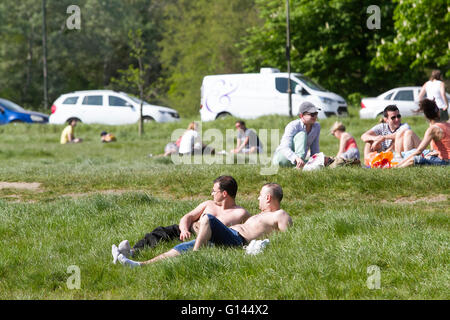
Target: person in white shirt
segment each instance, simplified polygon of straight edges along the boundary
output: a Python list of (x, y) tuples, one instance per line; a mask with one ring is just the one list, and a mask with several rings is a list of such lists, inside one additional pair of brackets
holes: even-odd
[(193, 154), (194, 152), (194, 146), (198, 138), (198, 134), (197, 130), (198, 126), (196, 122), (191, 122), (181, 138), (180, 146), (178, 152), (181, 154)]
[(320, 152), (319, 147), (320, 125), (317, 121), (318, 111), (312, 103), (308, 102), (303, 102), (299, 109), (299, 119), (292, 121), (287, 125), (279, 146), (275, 151), (272, 161), (273, 164), (277, 166), (294, 166), (298, 169), (302, 169), (306, 163), (306, 157), (309, 150), (310, 152), (310, 156)]
[(429, 81), (428, 81), (423, 85), (421, 90), (419, 94), (419, 101), (423, 100), (426, 92), (427, 97), (430, 101), (434, 99), (437, 105), (440, 110), (440, 121), (446, 121), (449, 119), (448, 110), (448, 100), (446, 96), (445, 83), (441, 79), (441, 74), (440, 70), (433, 70)]

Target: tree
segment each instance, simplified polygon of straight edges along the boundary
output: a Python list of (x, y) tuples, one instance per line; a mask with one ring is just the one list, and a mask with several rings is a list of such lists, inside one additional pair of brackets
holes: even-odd
[[(394, 81), (393, 77), (386, 77), (385, 71), (376, 69), (370, 63), (376, 53), (376, 44), (379, 39), (384, 38), (392, 34), (393, 27), (392, 14), (395, 6), (389, 1), (384, 1), (380, 4), (382, 28), (373, 30), (367, 27), (368, 14), (366, 9), (374, 2), (370, 0), (356, 0), (291, 0), (291, 62), (293, 71), (300, 72), (314, 79), (330, 90), (346, 95), (356, 92), (378, 92), (383, 88), (392, 84), (390, 80)], [(275, 0), (256, 0), (257, 6), (264, 24), (262, 28), (254, 27), (241, 45), (241, 52), (244, 57), (244, 71), (249, 72), (257, 72), (259, 68), (269, 66), (284, 70), (286, 65), (285, 56), (286, 30), (286, 11), (284, 2)]]
[(231, 73), (242, 72), (242, 57), (237, 44), (245, 34), (248, 27), (256, 25), (258, 20), (253, 0), (217, 0), (213, 1), (207, 0), (180, 0), (169, 2), (164, 9), (164, 35), (159, 44), (161, 48), (161, 62), (163, 70), (163, 77), (160, 82), (160, 86), (165, 88), (170, 104), (178, 109), (182, 116), (190, 116), (198, 114), (200, 99), (200, 90), (203, 77), (209, 74)]
[(422, 71), (426, 68), (442, 68), (446, 75), (450, 77), (450, 30), (449, 26), (450, 22), (449, 0), (395, 0), (396, 6), (394, 13), (394, 33), (389, 37), (381, 40), (377, 48), (377, 52), (373, 62), (376, 67), (384, 69), (388, 71), (417, 73), (422, 76)]
[(129, 36), (130, 56), (137, 61), (138, 67), (136, 67), (131, 63), (126, 70), (117, 70), (121, 75), (120, 79), (112, 78), (112, 81), (122, 87), (134, 88), (134, 91), (138, 92), (140, 100), (139, 119), (138, 132), (139, 136), (142, 136), (144, 130), (143, 121), (144, 121), (143, 114), (143, 107), (144, 99), (148, 98), (150, 94), (145, 94), (146, 89), (145, 74), (150, 68), (149, 64), (144, 63), (144, 59), (146, 55), (146, 51), (142, 37), (142, 30), (139, 29), (135, 31), (130, 30), (128, 36)]

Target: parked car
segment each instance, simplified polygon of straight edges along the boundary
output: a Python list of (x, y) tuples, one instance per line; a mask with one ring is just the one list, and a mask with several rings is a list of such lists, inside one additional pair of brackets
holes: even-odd
[[(140, 100), (126, 93), (109, 90), (89, 90), (87, 91), (77, 91), (61, 95), (52, 105), (49, 122), (53, 124), (63, 124), (72, 119), (76, 119), (84, 123), (95, 123), (111, 125), (135, 124), (139, 119), (140, 111)], [(152, 105), (144, 101), (143, 106), (143, 117), (144, 121), (168, 122), (179, 120), (179, 115), (177, 111), (167, 107)]]
[[(276, 68), (261, 68), (259, 73), (212, 75), (205, 76), (202, 83), (201, 91), (200, 112), (202, 121), (208, 121), (230, 115), (245, 119), (249, 119), (272, 114), (289, 115), (288, 94), (288, 73), (282, 73)], [(290, 78), (292, 105), (292, 113), (296, 115), (302, 102), (307, 101), (311, 102), (319, 109), (318, 117), (322, 119), (332, 116), (347, 115), (347, 104), (344, 98), (327, 90), (300, 73), (291, 73)]]
[[(375, 98), (363, 98), (361, 101), (360, 118), (376, 118), (382, 115), (384, 108), (389, 105), (395, 104), (399, 109), (402, 116), (410, 116), (417, 115), (416, 111), (418, 108), (418, 96), (422, 87), (416, 86), (412, 87), (401, 87), (392, 89), (382, 94)], [(446, 93), (448, 101), (450, 101), (450, 95)]]
[(26, 110), (20, 106), (13, 102), (5, 99), (0, 99), (0, 124), (15, 123), (21, 123), (19, 122), (28, 123), (48, 123), (48, 115), (42, 113)]

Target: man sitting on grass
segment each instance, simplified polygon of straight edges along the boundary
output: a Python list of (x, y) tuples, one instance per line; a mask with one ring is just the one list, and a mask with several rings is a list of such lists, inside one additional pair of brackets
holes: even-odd
[(202, 203), (181, 218), (179, 225), (177, 224), (165, 227), (159, 227), (148, 233), (131, 248), (127, 239), (123, 241), (118, 246), (112, 245), (113, 252), (117, 248), (120, 253), (127, 257), (132, 256), (138, 251), (146, 247), (154, 248), (161, 240), (168, 241), (178, 238), (182, 241), (185, 241), (191, 237), (191, 233), (197, 233), (199, 228), (199, 219), (205, 213), (210, 214), (218, 219), (224, 225), (228, 226), (245, 222), (250, 216), (247, 210), (235, 204), (235, 199), (238, 187), (237, 183), (233, 177), (229, 176), (221, 176), (215, 179), (212, 192), (213, 200), (209, 200)]
[(369, 159), (371, 152), (382, 152), (390, 151), (395, 152), (396, 159), (401, 158), (403, 153), (415, 148), (420, 144), (420, 140), (407, 123), (402, 123), (400, 111), (396, 105), (389, 105), (384, 109), (382, 122), (367, 131), (361, 136), (361, 140), (365, 143), (364, 152), (364, 160)]
[(258, 198), (259, 202), (260, 213), (249, 218), (245, 223), (234, 225), (230, 227), (225, 226), (222, 222), (213, 215), (205, 212), (200, 219), (200, 226), (197, 239), (187, 243), (183, 243), (176, 246), (172, 249), (147, 261), (141, 262), (132, 261), (119, 253), (118, 249), (113, 247), (112, 253), (114, 258), (119, 260), (124, 265), (135, 267), (153, 263), (160, 260), (175, 257), (193, 248), (194, 251), (198, 250), (209, 242), (218, 245), (236, 247), (245, 245), (255, 239), (263, 237), (275, 231), (285, 231), (292, 223), (292, 219), (284, 210), (280, 209), (280, 203), (283, 197), (283, 192), (280, 185), (273, 183), (263, 185)]

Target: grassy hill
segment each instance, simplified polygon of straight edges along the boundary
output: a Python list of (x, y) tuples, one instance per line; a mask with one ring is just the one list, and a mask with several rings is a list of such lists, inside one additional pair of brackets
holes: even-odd
[[(192, 164), (175, 164), (169, 159), (149, 157), (161, 153), (175, 129), (186, 128), (191, 118), (170, 124), (146, 123), (144, 137), (137, 137), (137, 126), (107, 126), (78, 124), (75, 136), (84, 138), (86, 142), (76, 145), (59, 145), (59, 136), (64, 126), (48, 125), (7, 125), (0, 128), (0, 299), (450, 299), (449, 286), (449, 168), (416, 168), (381, 170), (360, 168), (325, 169), (317, 172), (304, 172), (283, 168), (272, 174), (265, 172), (267, 160), (279, 141), (270, 137), (281, 136), (290, 118), (272, 116), (247, 121), (247, 126), (268, 135), (265, 145), (266, 157), (253, 159), (249, 158), (220, 157), (194, 160)], [(111, 263), (111, 245), (127, 238), (132, 244), (156, 226), (177, 223), (183, 214), (210, 197), (213, 179), (222, 174), (233, 175), (239, 184), (237, 202), (254, 214), (258, 212), (257, 198), (260, 187), (267, 182), (276, 182), (282, 185), (285, 195), (282, 206), (293, 217), (294, 225), (287, 233), (272, 235), (270, 244), (262, 254), (248, 257), (242, 249), (210, 248), (139, 269), (129, 269)], [(203, 138), (219, 151), (232, 145), (232, 134), (235, 118), (202, 123)], [(375, 124), (375, 120), (362, 120), (355, 116), (357, 110), (352, 110), (353, 116), (341, 119), (362, 150), (361, 134)], [(322, 120), (321, 149), (326, 155), (334, 155), (338, 149), (338, 140), (328, 134), (336, 118)], [(70, 290), (67, 284), (71, 277), (70, 266), (78, 266), (81, 277), (80, 289)], [(422, 117), (404, 118), (421, 137), (428, 126)], [(174, 246), (176, 241), (140, 254), (139, 260), (148, 259)], [(111, 144), (100, 144), (100, 132), (104, 130), (114, 133), (119, 141)], [(374, 275), (372, 265), (379, 271), (380, 289), (370, 289), (368, 284)]]

